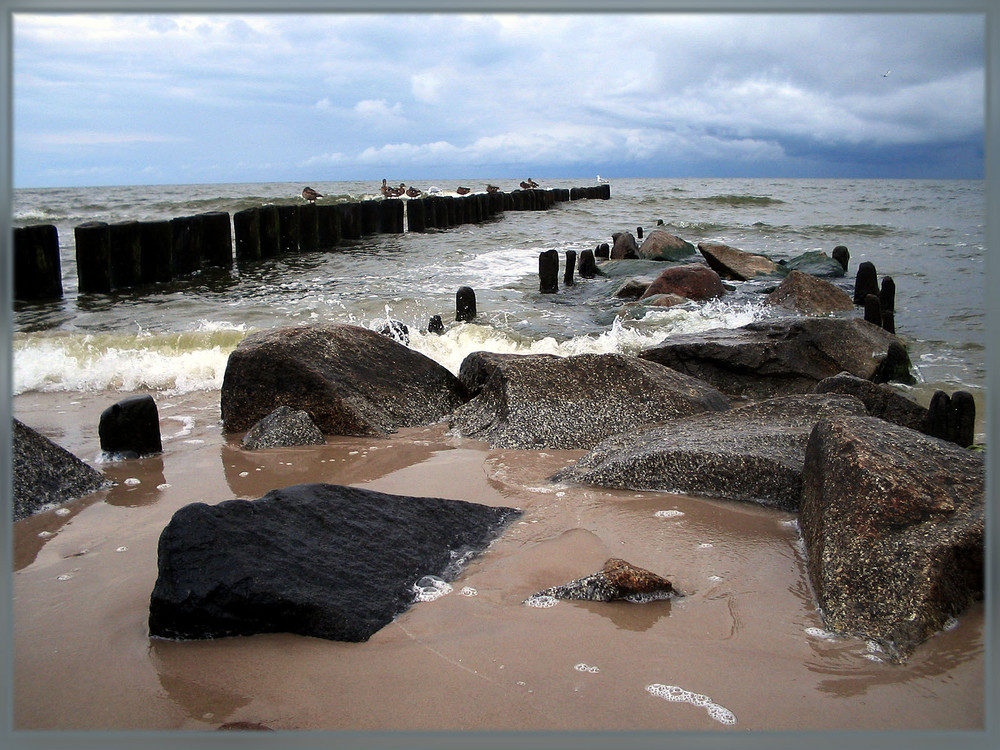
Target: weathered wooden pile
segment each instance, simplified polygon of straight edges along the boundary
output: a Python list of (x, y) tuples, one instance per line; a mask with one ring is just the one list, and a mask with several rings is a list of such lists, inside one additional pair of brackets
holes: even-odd
[[(231, 215), (220, 211), (156, 221), (88, 222), (74, 228), (79, 294), (106, 293), (186, 277), (207, 267), (230, 268), (234, 264), (275, 257), (288, 253), (328, 250), (373, 235), (446, 229), (468, 223), (481, 223), (507, 211), (548, 209), (559, 202), (591, 198), (610, 199), (610, 185), (564, 189), (533, 189), (454, 196), (432, 195), (406, 200), (392, 198), (334, 203), (272, 204), (244, 209)], [(40, 224), (14, 228), (14, 298), (26, 301), (60, 299), (63, 295), (58, 229), (52, 224)]]

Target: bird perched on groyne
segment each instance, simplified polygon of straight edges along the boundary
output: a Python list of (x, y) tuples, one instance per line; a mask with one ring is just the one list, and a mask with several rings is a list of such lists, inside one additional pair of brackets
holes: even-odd
[(456, 188), (456, 192), (460, 195), (465, 195), (469, 193), (471, 188), (460, 186)]
[(324, 196), (318, 192), (310, 187), (305, 187), (302, 191), (302, 197), (307, 201), (313, 203), (319, 198)]
[(406, 188), (405, 193), (408, 197), (414, 198), (421, 195), (421, 191), (413, 186)]

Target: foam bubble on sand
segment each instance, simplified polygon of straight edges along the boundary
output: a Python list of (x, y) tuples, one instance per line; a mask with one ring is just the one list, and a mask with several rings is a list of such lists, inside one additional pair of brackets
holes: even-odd
[(58, 508), (53, 512), (58, 516), (67, 516), (72, 512), (66, 508)]
[(156, 489), (163, 491), (164, 490), (168, 489), (172, 486), (168, 483), (164, 483), (157, 485)]
[(546, 595), (533, 595), (523, 602), (526, 606), (538, 608), (547, 608), (555, 606), (559, 601), (554, 597)]
[(836, 635), (833, 633), (817, 627), (805, 627), (805, 632), (808, 636), (821, 639), (832, 640), (836, 639)]
[(478, 591), (474, 588), (466, 586), (467, 587), (463, 587), (459, 593), (463, 596), (472, 597), (478, 595)]
[(420, 578), (413, 586), (414, 602), (428, 602), (433, 601), (451, 592), (454, 588), (440, 577), (428, 575)]
[(656, 517), (669, 518), (673, 518), (682, 516), (685, 514), (681, 511), (677, 510), (661, 510), (655, 512), (654, 515)]
[(599, 673), (600, 671), (599, 667), (587, 665), (586, 663), (579, 663), (574, 666), (574, 669), (578, 671), (592, 673)]
[(678, 686), (655, 683), (646, 687), (647, 692), (654, 696), (673, 702), (686, 702), (699, 707), (704, 707), (713, 719), (723, 724), (732, 725), (736, 724), (736, 717), (729, 709), (713, 702), (709, 696), (701, 694), (695, 694)]
[(126, 485), (133, 486), (141, 484), (141, 480), (135, 477), (126, 478), (123, 482)]

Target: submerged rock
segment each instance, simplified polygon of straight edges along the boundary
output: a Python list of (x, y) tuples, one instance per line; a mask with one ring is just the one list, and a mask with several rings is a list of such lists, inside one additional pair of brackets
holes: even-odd
[(521, 511), (447, 499), (401, 496), (330, 484), (302, 484), (272, 491), (254, 501), (235, 499), (212, 505), (196, 503), (179, 508), (161, 534), (158, 545), (158, 577), (150, 599), (149, 635), (172, 639), (200, 639), (271, 632), (286, 632), (341, 641), (363, 642), (410, 606), (414, 599), (414, 584), (428, 574), (452, 581), (471, 557), (485, 548)]
[(280, 405), (307, 411), (323, 434), (385, 436), (403, 427), (420, 426), (440, 421), (467, 397), (460, 381), (448, 370), (427, 357), (383, 335), (358, 326), (335, 324), (280, 328), (249, 334), (229, 356), (221, 392), (221, 410), (224, 433), (245, 431)]
[(308, 413), (301, 410), (294, 410), (286, 406), (280, 406), (253, 426), (246, 434), (241, 442), (242, 449), (251, 450), (280, 447), (289, 447), (305, 445), (325, 445), (325, 438), (313, 422)]
[(794, 510), (799, 504), (806, 447), (813, 428), (820, 420), (837, 416), (866, 416), (864, 405), (854, 397), (839, 395), (795, 395), (758, 402), (719, 413), (704, 413), (616, 435), (601, 442), (575, 464), (562, 470), (551, 478), (558, 482), (576, 482), (623, 489), (652, 490), (723, 498)]
[(484, 383), (478, 396), (455, 410), (450, 423), (462, 436), (485, 441), (498, 448), (525, 449), (549, 448), (558, 449), (590, 448), (605, 437), (640, 425), (674, 419), (703, 411), (728, 409), (729, 401), (716, 390), (703, 382), (649, 362), (619, 354), (585, 354), (571, 357), (529, 356), (494, 360), (493, 374)]
[[(900, 378), (909, 372), (909, 360), (898, 339), (883, 329), (856, 318), (816, 318), (756, 322), (737, 329), (719, 329), (700, 333), (671, 336), (664, 343), (643, 350), (639, 356), (708, 382), (729, 396), (762, 399), (794, 393), (808, 393), (822, 379), (844, 372), (878, 382), (886, 382), (889, 377)], [(889, 359), (890, 350), (894, 352), (892, 367), (883, 366)]]
[(562, 585), (545, 589), (534, 594), (526, 600), (526, 604), (541, 597), (551, 597), (556, 599), (607, 602), (626, 600), (639, 603), (668, 598), (674, 595), (679, 595), (669, 580), (617, 558), (609, 558), (601, 571)]
[(17, 521), (29, 516), (48, 505), (61, 503), (109, 487), (112, 483), (99, 472), (63, 448), (16, 419), (12, 419), (12, 520)]
[(806, 544), (808, 573), (827, 629), (873, 640), (893, 659), (905, 659), (919, 645), (982, 596), (984, 576), (985, 465), (983, 455), (930, 436), (871, 417), (828, 419), (817, 424), (807, 444), (799, 525)]

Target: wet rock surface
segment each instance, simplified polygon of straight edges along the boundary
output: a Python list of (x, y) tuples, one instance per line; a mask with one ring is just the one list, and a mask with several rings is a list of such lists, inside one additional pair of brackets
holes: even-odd
[(55, 443), (18, 420), (12, 419), (12, 514), (15, 522), (31, 515), (47, 505), (62, 503), (107, 487), (113, 484), (104, 475)]
[(781, 266), (764, 256), (750, 253), (724, 244), (716, 243), (698, 243), (697, 248), (711, 268), (719, 274), (721, 278), (730, 280), (743, 281), (760, 277), (779, 276), (783, 273)]
[(887, 385), (874, 383), (847, 373), (841, 373), (818, 382), (815, 387), (815, 393), (837, 393), (855, 396), (863, 402), (870, 416), (878, 417), (898, 425), (923, 432), (927, 432), (928, 409), (921, 406), (911, 399)]
[(777, 398), (731, 409), (726, 412), (701, 414), (613, 436), (599, 444), (575, 464), (557, 473), (552, 480), (559, 482), (573, 482), (625, 489), (652, 490), (717, 497), (794, 510), (798, 508), (806, 446), (813, 428), (820, 420), (837, 416), (866, 415), (864, 405), (852, 396), (807, 394)]
[[(880, 368), (892, 344), (902, 349), (897, 338), (883, 329), (856, 318), (793, 318), (793, 319), (752, 323), (741, 328), (713, 330), (701, 333), (672, 336), (662, 344), (643, 350), (639, 356), (708, 382), (729, 396), (762, 399), (789, 394), (810, 392), (820, 380), (845, 372), (864, 379), (875, 379), (887, 369)], [(901, 369), (908, 371), (909, 361), (903, 349), (902, 355), (907, 360)], [(892, 369), (893, 376), (900, 375), (900, 367)]]
[(247, 450), (308, 445), (325, 445), (325, 438), (313, 422), (308, 413), (285, 406), (280, 406), (253, 426), (241, 440), (241, 447)]
[(647, 297), (659, 294), (675, 294), (695, 301), (705, 301), (723, 296), (727, 292), (718, 273), (707, 266), (699, 263), (691, 263), (669, 267), (661, 272), (646, 289), (641, 297)]
[(519, 449), (551, 448), (556, 449), (590, 448), (607, 436), (648, 423), (674, 419), (707, 410), (728, 410), (729, 401), (714, 388), (698, 380), (637, 358), (614, 354), (585, 354), (561, 358), (530, 356), (494, 360), (493, 373), (483, 385), (478, 396), (454, 411), (450, 426), (463, 436), (486, 441), (493, 447)]
[(638, 249), (638, 257), (656, 260), (677, 261), (689, 258), (695, 254), (695, 246), (691, 243), (662, 229), (654, 229), (647, 235)]
[(808, 573), (828, 630), (875, 640), (891, 658), (905, 659), (916, 647), (983, 595), (985, 471), (983, 454), (872, 417), (824, 420), (816, 425), (807, 445), (799, 526), (806, 544)]
[(280, 328), (249, 334), (229, 356), (221, 393), (221, 409), (224, 433), (245, 431), (280, 405), (307, 411), (323, 434), (384, 436), (401, 428), (437, 423), (467, 398), (462, 383), (443, 366), (386, 336), (364, 328), (344, 324)]
[(809, 315), (821, 315), (852, 310), (854, 306), (851, 296), (845, 291), (825, 280), (793, 269), (776, 289), (765, 298), (768, 304), (784, 307)]
[(485, 548), (521, 512), (516, 509), (434, 498), (401, 496), (330, 484), (304, 484), (271, 491), (257, 500), (230, 499), (213, 506), (198, 502), (179, 509), (163, 531), (158, 543), (158, 577), (150, 599), (149, 635), (172, 639), (199, 639), (272, 632), (285, 632), (342, 641), (363, 642), (409, 607), (414, 598), (414, 583), (427, 574), (453, 580), (471, 557)]
[(551, 597), (555, 599), (606, 602), (626, 600), (640, 603), (662, 599), (675, 595), (680, 595), (669, 580), (618, 558), (609, 558), (601, 571), (559, 586), (547, 588), (533, 594), (526, 602), (545, 597)]

